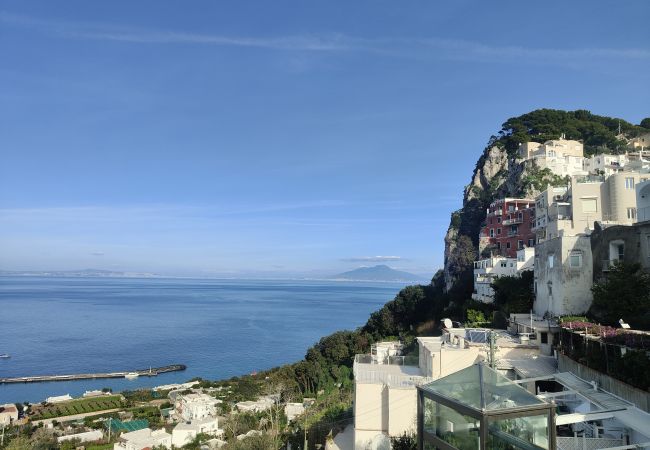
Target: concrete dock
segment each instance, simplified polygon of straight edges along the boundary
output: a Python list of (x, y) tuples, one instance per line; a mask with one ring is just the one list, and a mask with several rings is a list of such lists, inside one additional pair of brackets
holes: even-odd
[(165, 373), (185, 370), (187, 366), (180, 364), (166, 366), (141, 370), (120, 372), (104, 373), (71, 374), (67, 375), (47, 375), (6, 378), (0, 378), (0, 384), (17, 383), (47, 382), (52, 381), (69, 381), (89, 379), (123, 378), (128, 374), (138, 374), (138, 376), (145, 376), (150, 377)]

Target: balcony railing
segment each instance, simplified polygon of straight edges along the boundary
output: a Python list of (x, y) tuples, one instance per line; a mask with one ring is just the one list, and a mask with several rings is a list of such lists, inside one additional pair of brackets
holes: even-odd
[(519, 224), (523, 223), (523, 218), (515, 218), (511, 219), (503, 220), (503, 225), (506, 225)]

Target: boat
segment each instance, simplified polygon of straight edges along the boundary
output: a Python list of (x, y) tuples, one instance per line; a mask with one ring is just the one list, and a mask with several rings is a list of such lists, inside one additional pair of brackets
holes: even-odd
[(0, 354), (0, 359), (9, 359), (10, 357), (10, 355), (8, 354)]
[(128, 372), (130, 373), (126, 373), (124, 377), (127, 379), (134, 379), (139, 377), (139, 374), (136, 372)]

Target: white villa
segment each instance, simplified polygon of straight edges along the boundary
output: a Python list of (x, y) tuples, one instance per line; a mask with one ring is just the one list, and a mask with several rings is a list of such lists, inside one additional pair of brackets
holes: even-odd
[(535, 142), (528, 142), (521, 144), (518, 150), (518, 155), (521, 159), (534, 161), (538, 167), (542, 169), (547, 168), (557, 175), (561, 176), (586, 175), (583, 165), (584, 155), (583, 143), (573, 140), (567, 140), (562, 138), (557, 140), (551, 140), (547, 141), (543, 144)]
[(207, 418), (216, 417), (217, 413), (216, 407), (221, 401), (209, 395), (201, 393), (189, 393), (191, 394), (178, 395), (175, 400), (175, 411), (176, 415), (183, 420), (188, 422)]
[(517, 258), (509, 258), (501, 256), (496, 256), (476, 261), (474, 264), (474, 292), (471, 299), (485, 303), (492, 303), (494, 300), (494, 291), (491, 285), (495, 279), (504, 276), (516, 276), (527, 270), (532, 270), (534, 259), (534, 248), (525, 247), (517, 252)]
[(148, 448), (163, 447), (167, 449), (172, 449), (172, 436), (163, 429), (154, 431), (149, 428), (147, 428), (135, 431), (121, 434), (118, 440), (114, 445), (114, 450), (142, 450)]
[(223, 435), (223, 430), (218, 427), (218, 419), (215, 417), (209, 417), (207, 418), (194, 420), (189, 422), (181, 422), (175, 426), (172, 432), (172, 443), (175, 447), (179, 448), (189, 443), (200, 433), (207, 434), (215, 437), (219, 437)]

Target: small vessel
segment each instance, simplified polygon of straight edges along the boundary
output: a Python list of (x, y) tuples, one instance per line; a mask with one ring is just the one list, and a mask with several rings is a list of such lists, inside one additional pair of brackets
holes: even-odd
[(9, 359), (10, 357), (10, 355), (8, 354), (0, 354), (0, 359)]
[(124, 375), (126, 376), (123, 376), (127, 379), (134, 379), (139, 377), (139, 374), (136, 372), (130, 372)]

